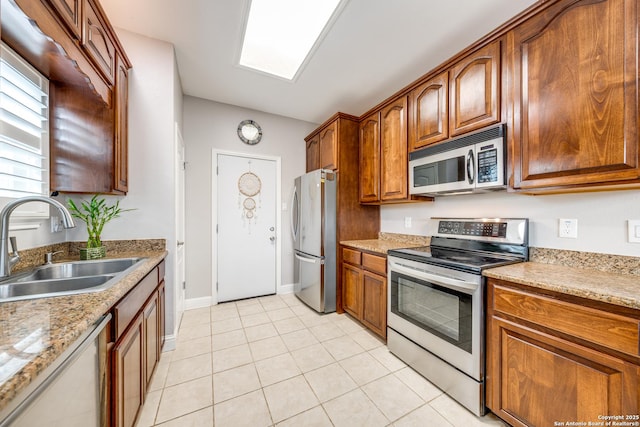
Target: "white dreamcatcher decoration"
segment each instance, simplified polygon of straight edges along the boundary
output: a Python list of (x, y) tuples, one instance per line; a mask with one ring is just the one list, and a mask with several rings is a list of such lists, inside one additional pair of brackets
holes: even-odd
[[(242, 174), (238, 180), (238, 188), (239, 192), (238, 199), (238, 206), (242, 213), (240, 213), (251, 234), (251, 220), (255, 224), (257, 220), (257, 211), (261, 206), (261, 199), (260, 195), (262, 182), (259, 177), (254, 173), (249, 171)], [(257, 196), (257, 203), (255, 197)]]

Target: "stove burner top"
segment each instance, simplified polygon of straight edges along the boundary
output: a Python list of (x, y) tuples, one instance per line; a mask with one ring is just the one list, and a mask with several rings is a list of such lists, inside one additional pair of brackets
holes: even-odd
[(439, 248), (435, 247), (426, 246), (422, 247), (398, 249), (389, 251), (389, 255), (434, 265), (442, 265), (468, 271), (479, 272), (485, 269), (522, 261), (522, 259), (506, 256), (499, 254), (490, 254)]

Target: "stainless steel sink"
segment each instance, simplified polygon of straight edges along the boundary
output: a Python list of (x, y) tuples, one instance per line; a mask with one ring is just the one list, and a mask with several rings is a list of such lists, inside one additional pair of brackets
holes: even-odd
[(115, 284), (125, 275), (136, 267), (144, 258), (125, 258), (121, 259), (96, 260), (61, 263), (41, 266), (30, 271), (14, 275), (0, 282), (0, 302), (76, 294), (106, 290)]

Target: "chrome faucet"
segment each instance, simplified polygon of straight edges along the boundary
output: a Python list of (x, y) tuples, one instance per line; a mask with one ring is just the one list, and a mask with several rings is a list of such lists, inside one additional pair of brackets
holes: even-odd
[(50, 204), (58, 209), (62, 217), (63, 226), (67, 229), (76, 227), (71, 214), (64, 205), (53, 199), (43, 196), (27, 196), (10, 202), (4, 207), (0, 213), (0, 278), (8, 277), (11, 273), (11, 268), (20, 258), (15, 240), (15, 238), (11, 237), (12, 254), (9, 253), (9, 226), (11, 213), (19, 206), (28, 202), (42, 202)]

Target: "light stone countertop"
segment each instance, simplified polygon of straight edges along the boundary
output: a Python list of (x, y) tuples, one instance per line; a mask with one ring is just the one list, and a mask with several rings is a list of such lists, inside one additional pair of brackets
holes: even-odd
[(621, 274), (584, 268), (534, 262), (526, 262), (486, 270), (482, 273), (487, 277), (503, 280), (547, 290), (640, 310), (640, 275)]
[(340, 244), (346, 246), (357, 249), (377, 253), (383, 255), (387, 254), (388, 250), (411, 247), (415, 247), (428, 246), (430, 242), (430, 238), (425, 236), (411, 235), (384, 233), (380, 233), (379, 239), (353, 240), (341, 241)]
[(0, 413), (41, 373), (46, 369), (85, 332), (104, 315), (130, 290), (167, 256), (166, 250), (138, 251), (120, 252), (108, 258), (143, 257), (147, 259), (140, 262), (136, 268), (107, 290), (68, 296), (64, 296), (0, 303)]

